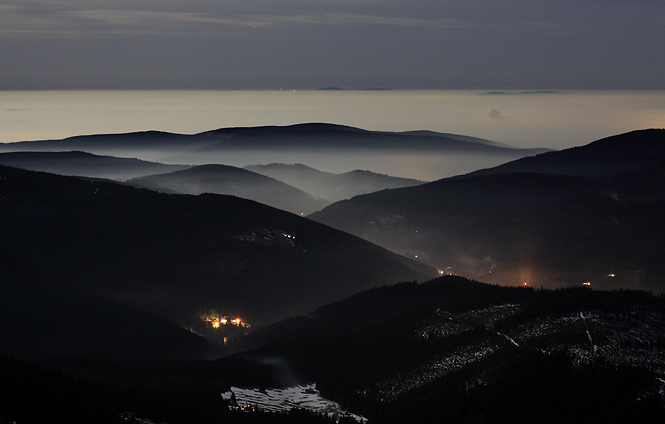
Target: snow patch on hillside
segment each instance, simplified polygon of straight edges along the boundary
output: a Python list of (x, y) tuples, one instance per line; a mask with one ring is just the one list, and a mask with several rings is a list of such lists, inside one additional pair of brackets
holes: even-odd
[(222, 393), (222, 397), (229, 402), (230, 407), (246, 411), (258, 410), (277, 413), (286, 413), (294, 408), (307, 410), (327, 415), (332, 418), (351, 417), (362, 424), (368, 420), (364, 417), (344, 411), (338, 404), (320, 396), (315, 384), (307, 384), (281, 388), (269, 388), (263, 389), (252, 387), (240, 387), (232, 386), (230, 391)]

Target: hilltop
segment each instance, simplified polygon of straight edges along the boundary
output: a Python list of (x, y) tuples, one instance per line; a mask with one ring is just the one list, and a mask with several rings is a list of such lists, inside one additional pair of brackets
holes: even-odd
[(224, 164), (242, 167), (250, 164), (289, 163), (304, 163), (315, 168), (326, 169), (333, 163), (339, 169), (338, 173), (361, 169), (383, 174), (426, 180), (450, 176), (504, 163), (511, 160), (544, 152), (548, 149), (520, 149), (470, 137), (432, 132), (392, 132), (372, 131), (340, 125), (321, 123), (308, 123), (285, 126), (268, 126), (240, 128), (223, 128), (190, 135), (151, 131), (117, 134), (84, 135), (58, 140), (46, 140), (0, 144), (0, 152), (29, 151), (83, 151), (94, 154), (133, 158), (170, 164)]
[(135, 178), (128, 181), (129, 184), (169, 192), (185, 194), (194, 194), (211, 193), (233, 195), (252, 200), (284, 210), (303, 215), (319, 210), (330, 202), (320, 200), (305, 192), (283, 182), (245, 169), (223, 165), (202, 165), (165, 174), (151, 175)]
[(664, 268), (660, 256), (665, 244), (665, 191), (664, 180), (665, 130), (646, 130), (616, 136), (573, 149), (547, 153), (509, 163), (498, 167), (412, 187), (379, 192), (336, 203), (312, 215), (312, 219), (357, 235), (397, 252), (424, 261), (444, 271), (502, 284), (527, 284), (561, 287), (591, 282), (597, 288), (632, 288), (662, 290)]
[(330, 202), (346, 199), (362, 194), (388, 189), (412, 186), (423, 184), (423, 181), (397, 177), (361, 170), (356, 170), (340, 174), (325, 172), (300, 164), (280, 164), (275, 163), (264, 165), (251, 165), (244, 168), (277, 179)]

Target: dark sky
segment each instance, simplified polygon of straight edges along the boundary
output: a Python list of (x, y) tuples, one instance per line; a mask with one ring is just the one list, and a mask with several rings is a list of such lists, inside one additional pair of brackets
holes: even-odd
[(250, 89), (343, 87), (350, 88), (390, 87), (395, 88), (640, 89), (665, 89), (665, 1), (659, 0), (217, 0), (4, 0), (0, 6), (0, 89)]

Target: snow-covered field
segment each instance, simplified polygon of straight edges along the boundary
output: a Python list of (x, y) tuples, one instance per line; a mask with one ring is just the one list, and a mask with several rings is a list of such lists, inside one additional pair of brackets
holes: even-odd
[(487, 331), (464, 345), (451, 344), (450, 348), (417, 365), (379, 383), (374, 387), (383, 401), (390, 401), (446, 375), (478, 362), (506, 348), (531, 349), (546, 353), (565, 351), (575, 364), (588, 364), (598, 357), (610, 364), (640, 367), (653, 371), (661, 377), (665, 375), (665, 350), (662, 346), (665, 335), (665, 315), (659, 311), (647, 309), (636, 309), (632, 312), (616, 313), (601, 311), (579, 311), (548, 315), (501, 325), (500, 332), (496, 327), (498, 322), (523, 311), (523, 306), (518, 304), (504, 304), (457, 314), (439, 309), (425, 324), (415, 328), (414, 337), (428, 343), (442, 343), (447, 338), (480, 329)]
[[(269, 412), (288, 412), (294, 408), (302, 409), (324, 414), (333, 417), (349, 416), (360, 422), (366, 422), (366, 418), (342, 410), (339, 404), (321, 397), (314, 383), (283, 388), (270, 388), (262, 389), (251, 387), (238, 387), (232, 386), (230, 391), (222, 393), (222, 397), (231, 403), (231, 407), (243, 410), (252, 410), (256, 409)], [(235, 396), (235, 403), (232, 401)]]

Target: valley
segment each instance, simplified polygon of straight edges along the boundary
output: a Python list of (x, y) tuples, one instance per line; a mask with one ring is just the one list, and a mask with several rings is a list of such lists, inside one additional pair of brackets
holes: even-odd
[(445, 271), (497, 284), (544, 286), (552, 288), (580, 285), (587, 282), (599, 289), (629, 288), (662, 291), (663, 262), (659, 258), (664, 245), (663, 232), (665, 192), (662, 179), (665, 139), (664, 130), (644, 130), (612, 137), (573, 149), (546, 153), (492, 168), (412, 187), (374, 193), (339, 202), (311, 215), (312, 219), (359, 236), (399, 253), (422, 261)]
[(665, 424), (665, 0), (607, 1), (426, 1), (2, 0), (0, 12), (0, 424)]
[[(226, 128), (189, 136), (154, 132), (102, 135), (5, 145), (0, 156), (0, 271), (4, 279), (0, 288), (0, 370), (6, 383), (2, 396), (15, 406), (0, 412), (0, 420), (40, 422), (56, 414), (72, 422), (276, 423), (531, 422), (661, 422), (665, 415), (665, 313), (662, 251), (665, 247), (664, 130), (636, 130), (563, 151), (526, 151), (474, 138), (427, 132), (385, 133), (327, 124), (307, 124), (284, 127)], [(306, 163), (270, 161), (222, 164), (221, 159), (267, 151), (304, 152), (325, 157), (334, 149), (361, 161), (367, 151), (403, 160), (410, 150), (432, 157), (491, 154), (498, 166), (430, 181), (385, 174), (371, 166), (346, 172), (323, 171)], [(51, 404), (26, 396), (35, 381), (49, 393), (62, 392), (62, 401)], [(72, 407), (78, 398), (86, 398), (91, 407)]]

